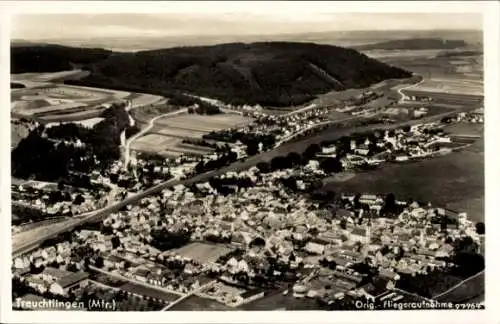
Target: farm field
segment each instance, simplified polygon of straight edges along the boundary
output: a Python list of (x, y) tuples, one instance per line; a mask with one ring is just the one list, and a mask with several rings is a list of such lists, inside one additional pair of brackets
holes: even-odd
[(93, 110), (82, 111), (69, 113), (60, 114), (53, 114), (37, 117), (37, 121), (41, 123), (66, 122), (76, 122), (80, 121), (84, 122), (86, 120), (98, 118), (102, 114), (102, 110), (93, 109)]
[[(203, 135), (213, 131), (218, 131), (224, 129), (228, 129), (245, 125), (251, 122), (251, 118), (244, 117), (239, 114), (227, 114), (211, 115), (211, 116), (192, 114), (184, 114), (176, 116), (165, 116), (155, 121), (155, 125), (146, 135), (139, 138), (132, 143), (131, 149), (139, 151), (154, 153), (168, 157), (175, 157), (183, 154), (200, 155), (206, 154), (213, 150), (193, 145), (188, 145), (182, 142), (183, 139), (201, 139)], [(145, 116), (139, 112), (144, 109), (137, 109), (138, 113), (143, 117)]]
[(445, 126), (444, 131), (449, 134), (453, 136), (478, 137), (482, 137), (484, 132), (484, 125), (482, 124), (462, 123), (456, 123), (449, 125)]
[(179, 303), (170, 308), (169, 311), (226, 311), (237, 310), (237, 309), (223, 304), (214, 300), (204, 298), (194, 295), (192, 295)]
[(161, 118), (157, 122), (157, 124), (169, 127), (183, 128), (196, 131), (207, 132), (246, 125), (252, 119), (235, 114), (223, 114), (207, 116), (205, 115), (190, 114), (181, 116)]
[(393, 193), (399, 198), (404, 199), (410, 198), (421, 201), (430, 201), (435, 206), (440, 206), (459, 211), (465, 211), (473, 221), (484, 221), (484, 139), (479, 139), (471, 146), (463, 150), (440, 157), (407, 164), (393, 164), (387, 165), (375, 171), (360, 173), (344, 182), (330, 183), (323, 187), (337, 192), (368, 193), (376, 193), (380, 194)]
[(222, 244), (211, 244), (195, 242), (180, 248), (172, 251), (183, 256), (188, 257), (201, 263), (211, 262), (215, 262), (218, 258), (231, 252), (231, 248)]
[[(103, 120), (105, 119), (101, 117), (94, 117), (96, 118), (91, 118), (79, 121), (73, 121), (73, 123), (81, 125), (88, 128), (91, 128)], [(64, 121), (60, 122), (50, 122), (46, 124), (45, 123), (45, 127), (59, 126), (59, 125), (64, 123)]]
[(426, 58), (432, 58), (437, 56), (441, 52), (444, 50), (436, 49), (423, 49), (421, 50), (373, 50), (363, 51), (364, 54), (368, 56), (376, 59), (392, 57), (409, 57), (413, 58), (417, 57)]
[(53, 82), (62, 80), (70, 78), (80, 77), (80, 78), (89, 74), (89, 72), (77, 69), (78, 70), (72, 70), (55, 72), (51, 73), (28, 73), (14, 74), (12, 75), (14, 80), (18, 80), (20, 81), (25, 80), (29, 80), (35, 82)]
[(422, 96), (429, 97), (433, 99), (433, 103), (443, 103), (462, 104), (462, 106), (468, 105), (472, 105), (478, 108), (483, 106), (483, 95), (479, 95), (458, 93), (451, 93), (441, 92), (434, 90), (429, 89), (424, 91), (422, 90), (417, 90), (412, 89), (404, 91), (406, 95), (413, 96)]
[(139, 138), (133, 142), (131, 148), (135, 150), (148, 152), (155, 151), (161, 151), (165, 150), (169, 147), (181, 142), (181, 139), (172, 137), (155, 134), (148, 134)]
[(281, 293), (285, 290), (279, 290), (271, 293), (261, 298), (239, 307), (239, 309), (244, 310), (264, 311), (281, 310), (317, 310), (321, 308), (319, 304), (313, 299), (307, 298), (294, 298), (290, 291), (286, 296)]
[(153, 133), (157, 133), (162, 135), (174, 137), (183, 138), (201, 139), (204, 134), (206, 134), (206, 132), (188, 129), (176, 127), (171, 126), (173, 127), (160, 127), (162, 128), (157, 127), (157, 129), (152, 131)]
[(485, 301), (484, 300), (485, 281), (484, 272), (483, 272), (465, 282), (461, 285), (447, 293), (437, 298), (438, 301), (452, 302), (456, 303), (477, 302)]
[(10, 131), (11, 135), (10, 137), (11, 139), (11, 149), (15, 148), (23, 138), (27, 137), (29, 134), (29, 130), (26, 126), (19, 124), (15, 124), (11, 123)]

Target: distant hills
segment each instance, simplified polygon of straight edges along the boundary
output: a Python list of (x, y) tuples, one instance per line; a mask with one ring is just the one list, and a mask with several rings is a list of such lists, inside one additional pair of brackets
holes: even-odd
[(147, 92), (167, 95), (172, 91), (184, 92), (219, 99), (225, 102), (236, 104), (259, 104), (269, 106), (286, 106), (302, 104), (313, 99), (319, 94), (334, 90), (342, 90), (350, 88), (362, 88), (389, 78), (405, 78), (411, 76), (409, 72), (383, 63), (366, 56), (353, 49), (309, 43), (279, 42), (233, 43), (210, 46), (183, 47), (128, 53), (116, 53), (100, 49), (87, 49), (58, 46), (22, 46), (12, 47), (12, 72), (48, 72), (66, 69), (76, 64), (91, 71), (91, 75), (74, 83), (89, 86)]
[[(463, 40), (470, 44), (482, 44), (482, 30), (462, 30), (454, 29), (452, 30), (396, 30), (386, 31), (382, 30), (348, 31), (329, 31), (260, 35), (228, 35), (224, 34), (212, 35), (155, 36), (137, 37), (129, 37), (125, 36), (119, 37), (68, 38), (60, 39), (48, 34), (46, 39), (39, 39), (35, 42), (43, 43), (58, 44), (67, 46), (93, 48), (103, 48), (123, 52), (128, 52), (188, 46), (203, 46), (239, 42), (247, 43), (276, 41), (285, 42), (304, 42), (347, 47), (384, 42), (389, 40), (437, 38), (444, 39), (458, 39)], [(12, 39), (13, 44), (22, 43), (20, 44), (34, 43), (34, 40)]]
[(371, 44), (353, 46), (355, 49), (364, 51), (369, 50), (413, 50), (436, 49), (453, 49), (462, 48), (468, 45), (464, 40), (451, 40), (436, 38), (413, 38), (411, 39), (404, 39), (392, 40)]

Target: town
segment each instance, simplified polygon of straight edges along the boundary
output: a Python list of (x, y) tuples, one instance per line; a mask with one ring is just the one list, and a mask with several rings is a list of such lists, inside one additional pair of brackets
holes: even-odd
[[(316, 14), (306, 24), (267, 20), (267, 15), (248, 15), (237, 23), (217, 17), (198, 25), (196, 18), (177, 13), (175, 19), (162, 15), (160, 27), (151, 16), (123, 21), (120, 15), (98, 22), (100, 18), (73, 14), (70, 29), (59, 27), (69, 38), (52, 42), (21, 37), (11, 42), (10, 123), (11, 262), (12, 312), (46, 310), (105, 312), (119, 311), (170, 312), (171, 317), (178, 311), (393, 310), (485, 308), (485, 114), (482, 30), (422, 30), (421, 18), (396, 16), (395, 26), (407, 20), (417, 29), (381, 31), (381, 18), (368, 19), (374, 31), (328, 31), (346, 25), (340, 20), (322, 28)], [(317, 27), (325, 32), (257, 36), (267, 26), (282, 30)], [(234, 36), (218, 30), (216, 39), (203, 38), (222, 22)], [(92, 31), (108, 32), (108, 27), (127, 37), (101, 38)], [(60, 23), (56, 15), (38, 28), (42, 31)], [(31, 22), (21, 15), (14, 20), (27, 32)], [(80, 29), (86, 40), (72, 40), (73, 29)], [(173, 26), (172, 38), (164, 35), (167, 22)], [(184, 28), (194, 38), (177, 36)], [(144, 29), (148, 23), (148, 44), (144, 44)]]
[[(479, 252), (483, 228), (467, 219), (467, 214), (443, 209), (428, 202), (400, 201), (392, 193), (385, 196), (369, 193), (337, 193), (320, 191), (322, 179), (338, 173), (384, 163), (398, 163), (445, 154), (469, 144), (455, 143), (442, 129), (449, 123), (474, 123), (483, 120), (479, 111), (432, 123), (420, 124), (388, 131), (379, 131), (309, 147), (302, 155), (291, 153), (239, 172), (228, 172), (204, 182), (187, 185), (176, 185), (106, 218), (101, 222), (83, 225), (69, 234), (55, 239), (49, 244), (14, 260), (14, 278), (18, 293), (25, 291), (23, 299), (51, 297), (65, 300), (71, 296), (85, 299), (93, 297), (123, 300), (128, 308), (168, 310), (191, 296), (208, 299), (235, 309), (256, 301), (277, 290), (296, 299), (311, 299), (331, 309), (353, 305), (359, 300), (380, 300), (391, 291), (395, 300), (413, 298), (418, 289), (407, 283), (417, 276), (444, 276), (457, 272), (481, 272), (456, 256), (463, 248)], [(38, 205), (48, 202), (46, 207), (77, 214), (98, 206), (88, 195), (66, 191), (63, 185), (42, 197), (38, 188), (22, 184), (16, 188), (25, 197), (34, 192)], [(136, 190), (143, 189), (136, 172), (146, 170), (177, 177), (196, 172), (196, 165), (211, 160), (190, 159), (159, 163), (150, 168), (145, 160), (135, 158), (128, 173)], [(110, 171), (110, 178), (97, 173), (91, 175), (91, 181), (124, 190), (109, 179), (125, 180), (118, 162)], [(69, 203), (50, 206), (50, 199), (54, 192), (67, 196)], [(220, 159), (225, 152), (213, 155), (211, 159)], [(183, 172), (171, 172), (180, 166)], [(415, 290), (408, 292), (403, 289), (408, 286)], [(427, 301), (434, 296), (420, 296)], [(73, 203), (78, 198), (81, 204)]]

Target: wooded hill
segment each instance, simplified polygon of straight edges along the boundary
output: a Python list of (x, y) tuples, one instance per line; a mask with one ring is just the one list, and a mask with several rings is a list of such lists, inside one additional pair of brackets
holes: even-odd
[[(32, 50), (18, 47), (12, 48), (12, 71), (38, 72), (42, 69), (56, 71), (75, 63), (84, 64), (84, 68), (92, 71), (91, 75), (78, 81), (71, 81), (72, 84), (154, 93), (164, 95), (179, 91), (219, 99), (225, 102), (235, 104), (260, 104), (266, 106), (288, 106), (301, 104), (310, 101), (320, 94), (334, 90), (338, 91), (351, 88), (362, 88), (386, 79), (410, 77), (411, 73), (370, 58), (354, 50), (335, 46), (309, 43), (274, 42), (249, 43), (234, 43), (211, 46), (182, 47), (131, 53), (111, 53), (106, 51), (67, 48), (66, 52), (59, 47), (40, 47)], [(35, 59), (41, 52), (43, 59)], [(54, 50), (53, 56), (50, 55), (50, 49)], [(34, 59), (29, 59), (30, 52)], [(37, 67), (40, 63), (45, 67)]]

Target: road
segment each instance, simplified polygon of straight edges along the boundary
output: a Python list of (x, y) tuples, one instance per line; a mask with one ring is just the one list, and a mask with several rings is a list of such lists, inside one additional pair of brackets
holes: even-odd
[(426, 80), (422, 77), (422, 79), (418, 82), (417, 83), (405, 86), (402, 87), (397, 89), (398, 94), (401, 96), (400, 103), (405, 101), (408, 100), (408, 97), (401, 91), (406, 90), (415, 87), (416, 87), (421, 84)]
[(159, 119), (165, 117), (172, 116), (184, 113), (188, 111), (187, 107), (182, 109), (178, 110), (160, 115), (155, 117), (149, 121), (148, 125), (138, 133), (134, 135), (127, 141), (125, 145), (124, 158), (124, 167), (127, 167), (130, 160), (130, 148), (132, 143), (138, 138), (142, 136), (148, 132), (154, 127), (154, 123)]
[(114, 204), (95, 211), (84, 214), (77, 218), (58, 224), (54, 224), (51, 228), (47, 229), (42, 233), (34, 235), (24, 235), (22, 239), (13, 239), (12, 255), (15, 257), (34, 249), (44, 241), (57, 235), (71, 230), (85, 223), (89, 222), (100, 221), (106, 217), (111, 213), (116, 212), (127, 205), (136, 203), (148, 196), (160, 192), (164, 189), (173, 187), (179, 184), (189, 185), (194, 183), (206, 181), (212, 177), (221, 175), (230, 171), (240, 171), (245, 170), (255, 165), (260, 162), (267, 162), (275, 157), (285, 155), (291, 152), (302, 153), (310, 144), (317, 144), (326, 139), (333, 140), (355, 133), (361, 133), (370, 131), (375, 129), (388, 130), (398, 128), (403, 126), (430, 122), (441, 119), (446, 116), (451, 115), (459, 111), (473, 110), (476, 107), (467, 107), (459, 110), (452, 111), (415, 120), (406, 121), (393, 124), (377, 124), (345, 129), (329, 129), (313, 136), (304, 138), (292, 143), (286, 143), (273, 149), (248, 158), (242, 161), (237, 161), (230, 165), (222, 168), (197, 175), (185, 180), (172, 179), (154, 186)]
[(208, 286), (216, 282), (216, 280), (213, 280), (203, 285), (184, 295), (180, 298), (171, 303), (170, 303), (164, 308), (161, 310), (164, 311), (168, 310), (171, 308), (184, 300), (196, 294)]
[(442, 117), (456, 113), (454, 111), (432, 116), (426, 118), (392, 124), (380, 124), (370, 125), (347, 129), (330, 129), (311, 137), (307, 137), (292, 143), (286, 143), (269, 151), (250, 157), (243, 161), (238, 161), (228, 166), (216, 170), (203, 173), (185, 180), (172, 179), (154, 186), (114, 204), (98, 210), (81, 215), (78, 219), (73, 219), (59, 224), (55, 224), (44, 232), (36, 235), (24, 235), (23, 239), (17, 240), (13, 237), (13, 250), (12, 252), (14, 257), (30, 251), (35, 248), (44, 241), (61, 233), (69, 231), (79, 226), (88, 222), (102, 220), (111, 213), (116, 212), (127, 205), (136, 203), (148, 196), (162, 191), (164, 189), (173, 187), (179, 184), (189, 185), (194, 183), (206, 181), (212, 177), (220, 175), (230, 171), (240, 171), (245, 170), (255, 165), (260, 162), (267, 162), (275, 157), (284, 155), (293, 152), (301, 153), (311, 144), (316, 144), (326, 139), (332, 140), (358, 132), (367, 132), (374, 129), (390, 130), (407, 125), (429, 122), (435, 120), (440, 120)]
[(457, 289), (460, 289), (463, 285), (468, 283), (468, 282), (473, 280), (475, 279), (484, 281), (484, 270), (475, 275), (468, 278), (462, 281), (445, 291), (437, 295), (432, 298), (433, 300), (437, 300), (437, 299), (442, 297), (447, 294)]
[(189, 295), (189, 293), (187, 294), (172, 290), (166, 288), (153, 285), (133, 279), (133, 278), (123, 276), (117, 273), (104, 270), (91, 265), (88, 265), (90, 269), (116, 279), (132, 283), (150, 289), (152, 289), (166, 293), (176, 295), (182, 297), (186, 297), (184, 296)]

